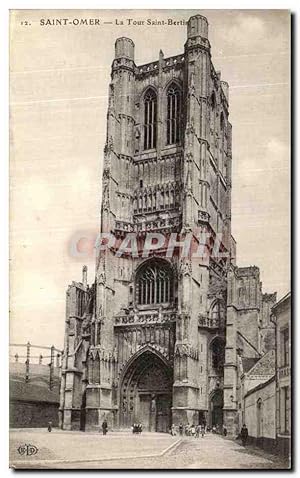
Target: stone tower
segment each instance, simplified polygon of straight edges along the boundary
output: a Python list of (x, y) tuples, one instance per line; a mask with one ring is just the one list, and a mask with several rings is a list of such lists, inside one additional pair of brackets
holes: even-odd
[[(100, 243), (97, 256), (95, 281), (92, 287), (87, 286), (85, 269), (82, 282), (73, 282), (67, 292), (65, 351), (62, 379), (60, 412), (61, 426), (66, 429), (98, 429), (105, 417), (114, 428), (127, 428), (137, 420), (150, 431), (168, 431), (171, 424), (201, 423), (222, 424), (224, 403), (224, 364), (227, 371), (227, 397), (235, 385), (236, 338), (226, 326), (227, 292), (227, 274), (236, 274), (234, 240), (231, 235), (231, 125), (228, 120), (229, 112), (228, 85), (215, 70), (211, 58), (207, 19), (199, 14), (190, 18), (187, 25), (187, 37), (183, 53), (166, 59), (160, 50), (158, 61), (136, 66), (134, 58), (134, 43), (128, 38), (118, 38), (115, 43), (115, 57), (112, 64), (107, 117), (107, 137), (104, 151), (103, 188), (100, 232), (107, 234), (109, 248)], [(230, 397), (227, 407), (230, 425), (234, 413)], [(233, 344), (226, 347), (226, 332)], [(193, 252), (199, 249), (205, 252), (200, 255)], [(190, 244), (185, 253), (183, 244)], [(258, 318), (255, 327), (258, 334)]]

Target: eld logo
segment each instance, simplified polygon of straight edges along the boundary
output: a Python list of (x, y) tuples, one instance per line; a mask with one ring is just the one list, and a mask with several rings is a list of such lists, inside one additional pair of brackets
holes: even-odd
[(36, 446), (29, 444), (25, 444), (20, 446), (19, 447), (17, 450), (20, 455), (25, 456), (30, 456), (34, 455), (38, 452), (38, 448)]

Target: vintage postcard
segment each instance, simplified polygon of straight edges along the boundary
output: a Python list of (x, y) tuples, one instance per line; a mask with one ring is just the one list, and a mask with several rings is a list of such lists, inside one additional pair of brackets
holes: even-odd
[(291, 415), (290, 170), (290, 11), (280, 10), (10, 10), (10, 467), (17, 469), (283, 469), (291, 468)]

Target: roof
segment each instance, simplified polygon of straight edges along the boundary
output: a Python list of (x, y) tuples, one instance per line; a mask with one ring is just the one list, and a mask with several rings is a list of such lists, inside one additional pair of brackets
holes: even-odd
[(291, 292), (288, 292), (285, 296), (280, 299), (272, 308), (272, 313), (276, 314), (276, 310), (282, 307), (283, 306), (287, 305), (288, 303), (291, 299)]
[(30, 402), (40, 402), (55, 403), (59, 403), (59, 387), (57, 383), (54, 386), (52, 390), (45, 386), (30, 382), (26, 382), (22, 380), (11, 378), (10, 381), (9, 391), (10, 393), (10, 400), (16, 400)]
[(262, 389), (274, 381), (275, 381), (275, 376), (274, 374), (271, 378), (264, 382), (259, 384), (258, 385), (247, 392), (244, 397), (245, 398), (253, 393)]
[(259, 359), (260, 355), (260, 354), (256, 347), (252, 344), (248, 338), (246, 337), (238, 330), (237, 332), (238, 338), (242, 339), (242, 341), (246, 342), (248, 346), (252, 348), (258, 356)]
[(274, 350), (270, 350), (258, 360), (256, 362), (252, 367), (248, 369), (247, 375), (250, 376), (262, 376), (273, 375), (275, 372), (275, 352)]
[(260, 358), (250, 358), (245, 357), (243, 358), (242, 359), (243, 372), (245, 373), (248, 372), (255, 364), (259, 359)]

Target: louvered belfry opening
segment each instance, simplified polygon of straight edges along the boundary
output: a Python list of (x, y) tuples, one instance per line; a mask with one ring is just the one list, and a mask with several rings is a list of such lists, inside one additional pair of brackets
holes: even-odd
[(176, 84), (172, 84), (168, 89), (167, 96), (167, 144), (169, 145), (177, 143), (180, 141), (180, 124), (181, 102), (181, 94), (179, 89)]
[(157, 97), (155, 93), (152, 89), (149, 89), (144, 98), (144, 149), (146, 150), (156, 148), (157, 124)]

